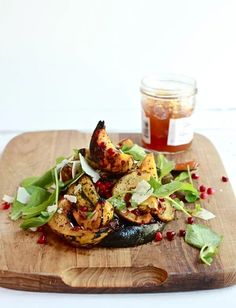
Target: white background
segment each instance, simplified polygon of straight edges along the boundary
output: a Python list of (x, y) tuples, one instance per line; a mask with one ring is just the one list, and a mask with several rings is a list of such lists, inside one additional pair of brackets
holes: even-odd
[[(236, 97), (235, 93), (236, 51), (236, 1), (232, 0), (85, 0), (0, 0), (0, 153), (11, 138), (23, 131), (54, 129), (79, 129), (91, 131), (99, 119), (106, 119), (108, 130), (125, 131), (140, 131), (140, 105), (139, 90), (140, 78), (149, 73), (179, 73), (195, 77), (198, 85), (197, 108), (195, 119), (195, 130), (211, 139), (220, 153), (230, 178), (231, 183), (236, 186), (236, 145)], [(138, 295), (73, 295), (39, 294), (0, 289), (0, 304), (10, 307), (34, 306), (39, 307), (62, 307), (84, 303), (88, 306), (125, 305), (134, 305), (138, 307), (160, 305), (167, 307), (199, 307), (204, 301), (205, 305), (236, 307), (236, 286), (220, 290), (182, 293)]]
[[(55, 128), (80, 128), (81, 115), (88, 110), (107, 112), (112, 116), (118, 110), (135, 113), (131, 120), (135, 128), (139, 126), (139, 85), (141, 77), (151, 72), (165, 72), (186, 74), (196, 78), (199, 90), (198, 99), (198, 110), (236, 108), (235, 94), (236, 50), (236, 1), (232, 0), (110, 0), (38, 0), (0, 0), (0, 112), (4, 115), (0, 122), (0, 130), (40, 129)], [(57, 118), (54, 123), (43, 122), (44, 114), (52, 121)], [(92, 129), (95, 121), (91, 121), (88, 128)], [(119, 128), (111, 122), (110, 127)], [(65, 110), (70, 116), (64, 116)]]

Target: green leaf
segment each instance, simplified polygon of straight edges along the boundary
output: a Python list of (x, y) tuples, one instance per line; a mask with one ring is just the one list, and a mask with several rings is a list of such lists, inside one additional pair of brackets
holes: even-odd
[(20, 186), (25, 187), (32, 185), (32, 183), (34, 183), (37, 179), (38, 181), (39, 177), (33, 176), (31, 177), (26, 178), (21, 182)]
[(182, 182), (172, 181), (171, 183), (165, 184), (160, 186), (159, 188), (155, 189), (153, 195), (157, 197), (162, 198), (166, 197), (174, 193), (175, 191), (182, 190), (183, 184)]
[(218, 250), (217, 246), (213, 246), (205, 245), (201, 248), (200, 253), (200, 258), (202, 262), (210, 266), (213, 261), (213, 258), (216, 254)]
[(61, 157), (57, 157), (56, 160), (56, 165), (60, 164), (63, 160), (68, 159), (66, 157), (60, 156)]
[(169, 174), (174, 168), (175, 167), (175, 163), (173, 161), (169, 161), (163, 154), (159, 154), (157, 158), (157, 167), (159, 175), (160, 180), (161, 179), (165, 176)]
[(21, 203), (15, 199), (13, 202), (11, 209), (10, 215), (9, 215), (11, 219), (15, 221), (15, 220), (19, 219), (22, 215), (22, 212), (25, 206), (26, 205)]
[(153, 188), (154, 191), (161, 187), (162, 185), (160, 182), (153, 177), (152, 176), (148, 182), (150, 184), (151, 188)]
[(25, 209), (23, 209), (23, 218), (27, 219), (30, 218), (40, 215), (42, 211), (46, 211), (47, 207), (54, 204), (55, 203), (56, 193), (57, 192), (53, 192), (47, 200), (36, 206)]
[(190, 191), (185, 194), (185, 198), (188, 203), (193, 203), (197, 200), (199, 199), (199, 194), (192, 191)]
[(146, 155), (146, 153), (144, 149), (138, 145), (136, 144), (135, 143), (132, 147), (125, 145), (121, 148), (121, 150), (123, 153), (131, 155), (134, 159), (134, 160), (138, 161), (143, 160)]
[(25, 219), (21, 225), (20, 226), (21, 228), (25, 230), (33, 227), (37, 227), (41, 226), (45, 224), (51, 219), (53, 215), (52, 214), (47, 217), (45, 217), (41, 215), (37, 217), (33, 217), (31, 218)]
[(89, 210), (87, 213), (87, 218), (90, 219), (94, 216), (95, 212), (95, 211), (90, 212)]
[(175, 178), (175, 181), (183, 181), (189, 178), (189, 176), (188, 172), (184, 172), (186, 171), (182, 172)]
[(191, 245), (192, 245), (198, 248), (202, 248), (205, 245), (211, 245), (218, 246), (222, 240), (222, 236), (219, 235), (208, 227), (208, 226), (200, 224), (194, 224), (192, 225), (188, 225), (186, 230), (185, 241)]
[(116, 209), (120, 211), (126, 208), (126, 204), (124, 200), (120, 198), (118, 198), (114, 196), (108, 199), (108, 200)]
[(187, 215), (187, 216), (191, 216), (185, 208), (185, 205), (183, 201), (181, 201), (177, 198), (173, 199), (169, 197), (164, 198), (169, 201), (176, 210), (181, 211)]
[(47, 216), (48, 218), (50, 214), (46, 211), (42, 211), (40, 215), (47, 218)]
[[(36, 186), (40, 187), (45, 188), (49, 186), (54, 183), (55, 179), (54, 178), (54, 168), (51, 169), (44, 173), (41, 177), (37, 177), (34, 181), (30, 182), (28, 177), (28, 181), (25, 180), (26, 182), (30, 183), (30, 184), (23, 186), (26, 187), (30, 185), (32, 186)], [(24, 183), (24, 179), (23, 181)]]

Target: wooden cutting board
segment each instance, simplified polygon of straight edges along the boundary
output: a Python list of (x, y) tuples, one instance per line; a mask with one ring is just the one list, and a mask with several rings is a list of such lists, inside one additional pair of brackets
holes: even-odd
[[(8, 219), (8, 211), (0, 210), (0, 286), (15, 289), (37, 291), (62, 292), (82, 292), (86, 293), (97, 292), (151, 292), (206, 289), (225, 287), (236, 283), (236, 234), (235, 230), (236, 214), (236, 201), (229, 182), (224, 184), (221, 180), (221, 176), (226, 174), (220, 158), (210, 141), (201, 135), (195, 135), (192, 149), (184, 153), (172, 156), (177, 161), (184, 161), (195, 158), (200, 164), (199, 172), (200, 176), (199, 183), (216, 188), (216, 194), (203, 202), (205, 207), (216, 214), (216, 218), (207, 223), (216, 231), (225, 237), (220, 250), (211, 267), (199, 263), (198, 258), (199, 251), (189, 246), (178, 236), (171, 242), (165, 239), (160, 242), (155, 242), (133, 248), (109, 249), (104, 248), (82, 249), (71, 247), (60, 240), (52, 234), (48, 235), (48, 245), (42, 245), (36, 244), (39, 234), (21, 231), (18, 222), (14, 223)], [(0, 198), (5, 194), (13, 195), (19, 183), (23, 178), (34, 175), (39, 175), (54, 164), (56, 156), (71, 155), (72, 149), (89, 146), (90, 134), (75, 131), (51, 131), (43, 132), (26, 133), (15, 138), (8, 144), (1, 158), (0, 165)], [(185, 218), (182, 213), (178, 213), (178, 219), (166, 225), (166, 230), (171, 229), (177, 231), (186, 227)], [(127, 136), (139, 143), (140, 137), (136, 134), (110, 134), (115, 142)]]

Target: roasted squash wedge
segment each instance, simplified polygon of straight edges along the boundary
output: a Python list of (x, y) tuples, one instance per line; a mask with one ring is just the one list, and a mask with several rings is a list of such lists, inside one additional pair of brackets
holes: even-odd
[(72, 243), (78, 246), (90, 245), (95, 245), (111, 231), (108, 227), (109, 222), (113, 219), (114, 207), (106, 200), (100, 198), (89, 176), (83, 175), (76, 184), (71, 185), (65, 194), (73, 195), (77, 197), (77, 202), (73, 204), (62, 196), (58, 206), (61, 210), (61, 213), (56, 213), (48, 224), (51, 229), (58, 234), (61, 234), (61, 236)]
[(123, 174), (129, 171), (132, 167), (134, 162), (132, 156), (127, 154), (121, 153), (115, 146), (112, 142), (107, 133), (105, 129), (104, 121), (99, 121), (92, 135), (89, 148), (91, 160), (98, 164), (99, 169), (107, 172), (119, 174)]
[(107, 228), (102, 228), (94, 230), (86, 230), (75, 228), (72, 227), (70, 221), (66, 215), (65, 213), (56, 213), (48, 223), (48, 224), (52, 231), (71, 244), (75, 246), (81, 247), (82, 246), (87, 247), (96, 245), (103, 239), (111, 232), (111, 229)]
[[(135, 170), (120, 178), (113, 188), (113, 195), (122, 195), (123, 191), (128, 191), (133, 189), (137, 186), (140, 181), (144, 180), (149, 181), (151, 177), (157, 178), (157, 174), (155, 161), (153, 153), (148, 153), (145, 157), (139, 166)], [(127, 210), (128, 211), (122, 211), (116, 210), (119, 216), (120, 216), (127, 220), (136, 224), (147, 224), (151, 222), (153, 218), (150, 212), (151, 208), (157, 209), (158, 203), (157, 198), (150, 196), (146, 201), (142, 203), (139, 207), (144, 213), (140, 215), (135, 214), (135, 212)]]

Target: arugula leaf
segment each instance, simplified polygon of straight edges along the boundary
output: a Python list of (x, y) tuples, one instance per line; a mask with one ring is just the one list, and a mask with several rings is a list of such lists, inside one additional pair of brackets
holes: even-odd
[(194, 224), (192, 225), (188, 225), (186, 230), (185, 241), (189, 244), (197, 248), (201, 249), (200, 254), (200, 259), (205, 263), (209, 265), (212, 263), (213, 257), (217, 252), (218, 247), (222, 241), (223, 237), (219, 235), (208, 227), (204, 225), (198, 224)]
[(158, 171), (160, 180), (161, 179), (168, 174), (174, 169), (175, 165), (176, 164), (172, 161), (169, 161), (163, 154), (159, 154), (157, 158), (157, 168), (159, 172)]
[(22, 212), (25, 206), (26, 205), (20, 202), (15, 199), (13, 202), (11, 209), (10, 215), (9, 215), (11, 219), (15, 221), (16, 220), (20, 218), (22, 214)]
[(218, 250), (219, 249), (215, 246), (211, 246), (205, 245), (201, 248), (200, 253), (200, 258), (202, 262), (210, 266), (213, 261), (213, 257), (214, 257)]
[(50, 195), (50, 193), (46, 190), (40, 187), (34, 186), (30, 186), (26, 187), (27, 192), (31, 195), (30, 199), (25, 208), (27, 208), (39, 205), (40, 204), (46, 200), (47, 200)]
[(173, 199), (169, 197), (166, 197), (165, 199), (171, 202), (172, 205), (176, 210), (181, 211), (186, 214), (186, 215), (190, 217), (191, 216), (185, 208), (185, 205), (183, 201), (181, 201), (177, 198)]
[(22, 212), (23, 218), (27, 219), (30, 218), (40, 215), (42, 211), (46, 211), (47, 207), (55, 203), (56, 193), (57, 192), (53, 192), (48, 199), (43, 202), (40, 204), (36, 206), (25, 209), (23, 208)]
[(134, 144), (134, 145), (130, 147), (131, 146), (124, 145), (121, 149), (121, 150), (123, 153), (131, 155), (134, 159), (134, 160), (138, 161), (143, 160), (146, 155), (146, 153), (144, 149), (138, 145), (136, 144)]
[(37, 179), (38, 181), (39, 177), (33, 176), (31, 177), (30, 177), (23, 179), (23, 180), (20, 185), (20, 186), (24, 187), (31, 186), (33, 182), (34, 183)]
[(175, 176), (175, 181), (181, 181), (185, 180), (189, 178), (189, 176), (188, 172), (184, 172), (186, 171), (182, 172), (176, 177)]
[(154, 191), (153, 195), (157, 197), (162, 198), (166, 197), (174, 193), (175, 191), (182, 190), (183, 184), (182, 182), (172, 181), (173, 182), (162, 185), (156, 189)]
[(89, 210), (87, 213), (87, 218), (90, 219), (94, 216), (95, 212), (95, 211), (90, 212)]
[(68, 159), (66, 157), (60, 156), (61, 157), (57, 157), (56, 160), (56, 165), (60, 164), (63, 160)]
[(126, 208), (126, 204), (124, 200), (120, 198), (118, 198), (114, 196), (108, 199), (108, 201), (119, 211), (120, 211)]
[(188, 203), (193, 203), (197, 200), (199, 199), (199, 194), (192, 191), (190, 191), (185, 194), (185, 198)]
[(32, 186), (36, 186), (40, 187), (45, 188), (49, 186), (54, 183), (54, 168), (52, 168), (44, 173), (41, 177), (36, 177), (35, 180), (33, 180), (31, 181), (32, 178), (28, 178), (22, 181), (23, 184), (24, 182), (24, 187), (26, 187), (30, 185)]
[(157, 180), (153, 177), (151, 176), (150, 180), (148, 182), (153, 189), (154, 191), (158, 189), (160, 187), (161, 187), (162, 184)]
[(35, 217), (29, 218), (24, 220), (20, 227), (25, 230), (33, 227), (37, 227), (41, 226), (45, 224), (52, 218), (53, 214), (49, 214), (49, 216), (47, 217), (45, 217), (42, 215)]

